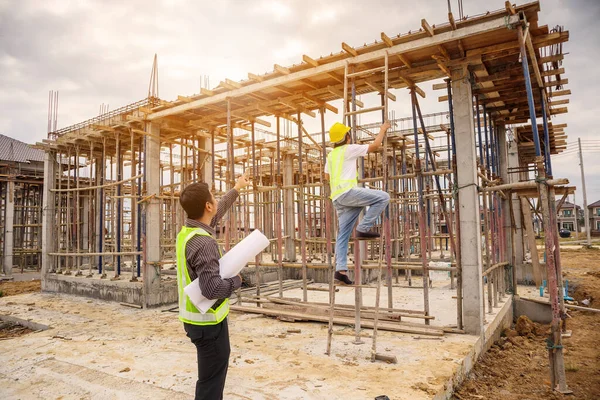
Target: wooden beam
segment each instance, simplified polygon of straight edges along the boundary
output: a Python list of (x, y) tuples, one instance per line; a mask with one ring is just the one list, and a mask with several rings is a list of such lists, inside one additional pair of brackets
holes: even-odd
[(178, 100), (183, 102), (188, 103), (194, 100), (190, 98), (190, 97), (178, 95)]
[(433, 84), (432, 87), (433, 90), (446, 90), (447, 88), (447, 84), (445, 83), (440, 83), (436, 84)]
[(201, 94), (208, 96), (213, 96), (215, 91), (211, 90), (205, 88), (201, 88)]
[(559, 61), (565, 58), (563, 54), (558, 54), (558, 55), (542, 57), (539, 60), (540, 63), (545, 64), (543, 63), (555, 62)]
[(568, 79), (560, 79), (562, 80), (557, 80), (546, 82), (544, 83), (544, 87), (549, 87), (563, 85), (567, 85), (568, 83)]
[(422, 27), (430, 37), (433, 37), (434, 35), (434, 31), (433, 29), (426, 20), (427, 19), (422, 19), (421, 21), (421, 25)]
[(571, 95), (571, 90), (569, 89), (565, 90), (562, 90), (550, 92), (549, 95), (551, 97), (557, 97), (562, 96)]
[(445, 48), (444, 49), (443, 45), (438, 45), (438, 49), (443, 56), (448, 60), (452, 59), (451, 58), (449, 54)]
[(390, 37), (389, 37), (383, 32), (381, 32), (381, 38), (384, 43), (389, 47), (393, 47), (394, 46), (393, 42)]
[(344, 42), (342, 42), (342, 46), (341, 44), (343, 50), (354, 57), (357, 57), (358, 55), (357, 51), (353, 48)]
[(290, 69), (287, 68), (277, 64), (274, 64), (274, 70), (284, 75), (288, 75), (291, 73)]
[(565, 99), (563, 100), (559, 100), (550, 102), (549, 105), (552, 106), (560, 105), (569, 104), (570, 100), (569, 99)]
[(451, 11), (450, 13), (449, 11), (448, 15), (448, 19), (451, 26), (453, 30), (456, 30), (457, 28), (455, 20)]
[(251, 80), (258, 82), (262, 82), (265, 80), (260, 76), (252, 73), (248, 73), (248, 78)]
[(313, 67), (318, 67), (319, 65), (318, 61), (315, 60), (307, 55), (303, 55), (302, 57), (304, 62), (312, 66)]
[[(537, 82), (539, 87), (543, 87), (543, 79), (540, 71), (539, 66), (537, 59), (537, 55), (536, 51), (533, 46), (531, 36), (530, 34), (526, 36), (526, 45), (533, 68)], [(526, 30), (529, 31), (529, 26)]]
[[(502, 32), (506, 31), (507, 27), (512, 27), (521, 22), (519, 17), (515, 15), (508, 17), (503, 16), (479, 23), (462, 27), (455, 31), (441, 32), (432, 37), (426, 37), (369, 52), (360, 55), (352, 62), (359, 63), (365, 63), (382, 59), (387, 51), (390, 56), (423, 49), (433, 46), (471, 37), (485, 33)], [(154, 112), (147, 117), (151, 120), (162, 118), (166, 116), (201, 107), (206, 104), (225, 101), (227, 97), (247, 95), (249, 93), (275, 87), (279, 85), (293, 82), (320, 74), (325, 74), (343, 69), (347, 60), (340, 60), (299, 71), (286, 75), (245, 86), (233, 92), (220, 93), (210, 98), (198, 99), (190, 103), (178, 105), (167, 109)]]
[(512, 15), (514, 15), (516, 14), (516, 10), (513, 5), (512, 5), (510, 1), (506, 0), (508, 1), (505, 1), (505, 7), (508, 13)]
[(565, 69), (563, 68), (558, 68), (560, 69), (555, 69), (543, 71), (542, 74), (543, 77), (555, 75), (565, 74)]
[[(365, 80), (365, 84), (371, 88), (379, 93), (379, 94), (383, 94), (385, 88), (382, 86), (370, 81), (371, 80)], [(392, 101), (396, 101), (396, 96), (394, 95), (388, 91), (388, 99), (389, 97)]]
[(332, 112), (336, 114), (338, 114), (338, 109), (335, 107), (324, 101), (318, 99), (313, 96), (306, 93), (305, 94), (304, 92), (303, 97), (312, 102), (313, 102), (321, 107), (323, 107)]

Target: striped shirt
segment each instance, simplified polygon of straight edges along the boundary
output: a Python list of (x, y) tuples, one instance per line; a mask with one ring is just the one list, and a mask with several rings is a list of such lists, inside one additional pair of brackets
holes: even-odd
[[(219, 262), (220, 256), (218, 243), (215, 238), (215, 227), (220, 220), (227, 212), (236, 200), (239, 194), (234, 188), (225, 194), (219, 202), (217, 208), (217, 213), (211, 222), (210, 226), (198, 221), (192, 219), (186, 218), (184, 226), (196, 228), (201, 228), (211, 235), (211, 237), (195, 235), (186, 243), (186, 259), (188, 271), (191, 281), (195, 280), (198, 277), (200, 288), (204, 297), (208, 299), (221, 299), (228, 298), (237, 289), (241, 286), (241, 278), (238, 276), (231, 278), (222, 279), (220, 275)], [(217, 307), (219, 302), (212, 307)]]

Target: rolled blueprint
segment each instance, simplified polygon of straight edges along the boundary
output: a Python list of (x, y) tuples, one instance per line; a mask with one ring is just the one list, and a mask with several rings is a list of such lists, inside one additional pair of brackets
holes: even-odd
[[(232, 248), (219, 260), (220, 270), (220, 274), (223, 279), (233, 277), (239, 274), (245, 265), (252, 260), (269, 245), (269, 241), (267, 237), (258, 230), (255, 229), (253, 232)], [(185, 293), (200, 312), (204, 314), (218, 299), (209, 300), (203, 296), (197, 278), (183, 289)]]

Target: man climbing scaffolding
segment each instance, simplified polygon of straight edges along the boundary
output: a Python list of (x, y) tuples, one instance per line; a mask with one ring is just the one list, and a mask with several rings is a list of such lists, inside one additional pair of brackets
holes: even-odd
[(367, 145), (351, 144), (350, 127), (337, 122), (330, 128), (329, 136), (334, 148), (327, 157), (325, 168), (325, 178), (330, 181), (331, 193), (331, 198), (338, 217), (338, 232), (335, 249), (336, 267), (335, 280), (348, 285), (354, 284), (347, 275), (347, 255), (350, 236), (354, 226), (364, 208), (369, 207), (366, 213), (356, 229), (356, 239), (361, 240), (368, 240), (378, 238), (380, 234), (370, 230), (389, 202), (390, 198), (387, 192), (359, 187), (356, 160), (380, 149), (385, 135), (391, 125), (387, 121), (380, 127), (380, 131), (373, 142)]

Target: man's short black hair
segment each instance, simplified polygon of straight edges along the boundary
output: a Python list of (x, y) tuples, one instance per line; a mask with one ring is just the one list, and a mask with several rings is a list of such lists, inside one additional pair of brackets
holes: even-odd
[(348, 138), (351, 136), (350, 132), (351, 131), (347, 132), (345, 136), (343, 141), (336, 143), (332, 146), (335, 148), (342, 146), (347, 144)]
[(211, 201), (212, 197), (208, 184), (203, 182), (195, 183), (186, 186), (180, 195), (180, 202), (189, 219), (197, 219), (203, 216), (207, 202)]

